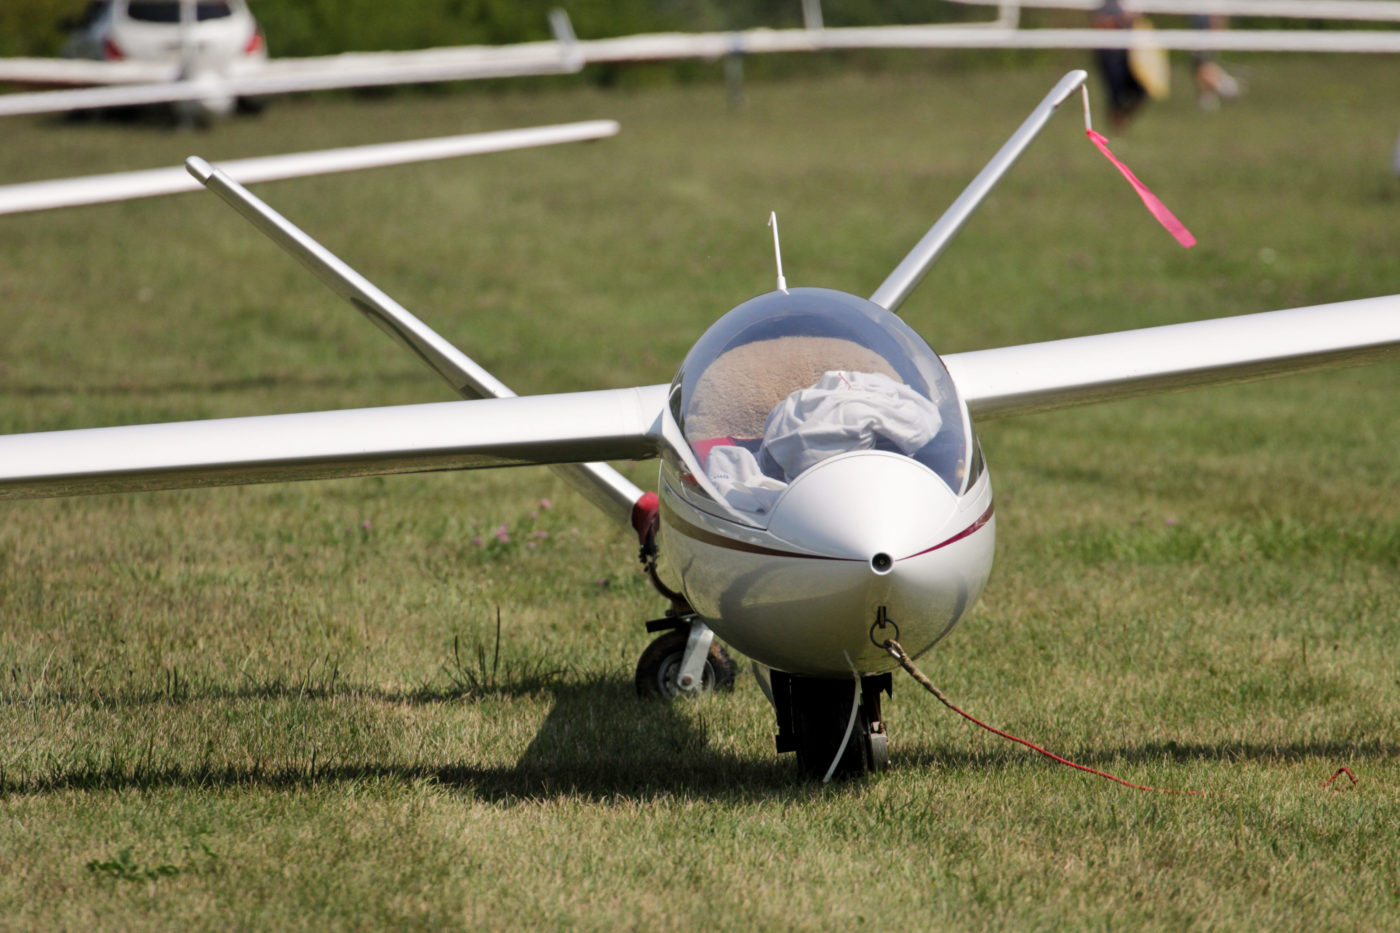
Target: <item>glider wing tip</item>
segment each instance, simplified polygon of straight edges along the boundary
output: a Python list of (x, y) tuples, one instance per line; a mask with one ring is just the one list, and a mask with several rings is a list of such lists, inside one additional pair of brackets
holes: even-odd
[(190, 156), (185, 162), (186, 170), (202, 185), (207, 185), (215, 170), (210, 163), (198, 156)]

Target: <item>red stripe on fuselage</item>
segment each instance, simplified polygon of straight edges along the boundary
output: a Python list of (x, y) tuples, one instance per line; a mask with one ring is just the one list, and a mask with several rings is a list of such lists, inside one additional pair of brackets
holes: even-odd
[[(663, 502), (661, 508), (664, 521), (689, 538), (714, 546), (746, 553), (802, 559), (846, 561), (861, 561), (857, 558), (844, 558), (787, 551), (736, 540), (702, 528), (683, 519)], [(990, 503), (987, 510), (971, 525), (949, 538), (924, 550), (897, 560), (905, 560), (941, 549), (971, 535), (987, 524), (993, 516), (994, 508)]]
[[(991, 519), (994, 513), (994, 505), (990, 503), (985, 512), (970, 526), (942, 542), (924, 550), (908, 556), (910, 558), (923, 555), (950, 545), (971, 535), (987, 524)], [(902, 560), (907, 558), (899, 558)]]

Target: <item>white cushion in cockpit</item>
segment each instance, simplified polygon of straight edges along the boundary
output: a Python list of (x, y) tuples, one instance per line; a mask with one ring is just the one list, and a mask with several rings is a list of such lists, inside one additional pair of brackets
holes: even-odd
[(837, 454), (880, 447), (908, 455), (928, 444), (939, 432), (943, 420), (937, 405), (908, 386), (880, 373), (828, 371), (812, 386), (790, 394), (772, 411), (765, 425), (760, 459), (775, 462), (790, 481), (813, 465)]
[(943, 422), (938, 406), (908, 386), (879, 373), (829, 371), (809, 387), (791, 393), (770, 412), (757, 453), (737, 444), (716, 444), (707, 450), (706, 472), (717, 493), (733, 508), (750, 513), (769, 513), (789, 483), (815, 464), (839, 454), (878, 448), (909, 455), (928, 444), (940, 431)]
[(783, 481), (765, 475), (760, 468), (754, 454), (744, 447), (733, 445), (712, 447), (707, 460), (706, 473), (715, 489), (731, 507), (750, 513), (765, 513), (770, 511), (773, 505), (789, 484)]

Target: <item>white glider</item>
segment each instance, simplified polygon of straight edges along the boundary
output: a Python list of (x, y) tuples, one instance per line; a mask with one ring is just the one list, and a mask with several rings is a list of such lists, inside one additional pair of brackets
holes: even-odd
[[(672, 607), (653, 628), (667, 629), (641, 657), (636, 680), (642, 693), (697, 694), (732, 683), (733, 666), (714, 636), (754, 659), (778, 717), (778, 751), (795, 751), (803, 768), (817, 778), (881, 767), (888, 745), (879, 701), (895, 665), (892, 642), (916, 656), (941, 639), (975, 603), (992, 569), (996, 520), (990, 475), (975, 434), (975, 420), (1397, 356), (1400, 351), (1400, 295), (940, 356), (895, 313), (966, 219), (1060, 106), (1082, 87), (1086, 74), (1067, 74), (870, 299), (828, 289), (784, 287), (741, 303), (699, 336), (670, 385), (521, 398), (247, 190), (202, 160), (190, 159), (189, 171), (472, 401), (0, 436), (0, 499), (523, 464), (553, 464), (616, 520), (637, 530), (645, 569)], [(657, 494), (641, 491), (599, 460), (660, 458)]]

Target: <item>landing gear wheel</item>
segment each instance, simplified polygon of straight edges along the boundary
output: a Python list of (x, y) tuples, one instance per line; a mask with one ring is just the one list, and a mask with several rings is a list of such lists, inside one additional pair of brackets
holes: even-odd
[[(799, 767), (812, 778), (823, 779), (830, 770), (832, 778), (852, 777), (887, 767), (889, 759), (887, 734), (880, 713), (880, 693), (890, 690), (889, 675), (862, 677), (855, 721), (845, 748), (841, 748), (851, 721), (851, 704), (857, 697), (851, 680), (833, 680), (785, 674), (774, 671), (772, 677), (779, 728), (777, 747), (779, 752), (796, 752)], [(832, 768), (839, 750), (841, 757)]]
[[(657, 637), (643, 652), (636, 667), (635, 684), (638, 696), (671, 699), (686, 695), (679, 686), (679, 679), (688, 639), (688, 632), (684, 629), (676, 629)], [(719, 641), (713, 641), (704, 665), (699, 694), (732, 690), (735, 682), (735, 665)]]

